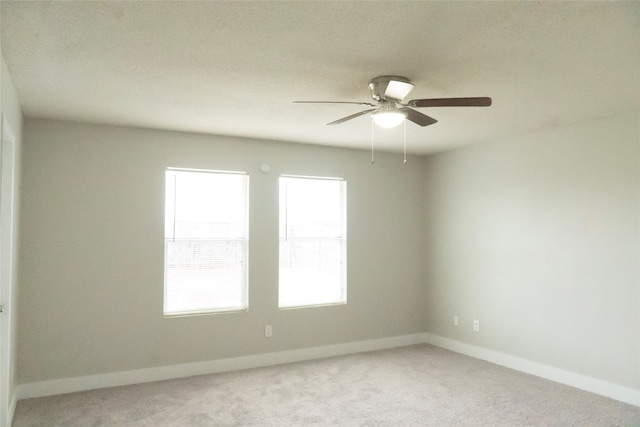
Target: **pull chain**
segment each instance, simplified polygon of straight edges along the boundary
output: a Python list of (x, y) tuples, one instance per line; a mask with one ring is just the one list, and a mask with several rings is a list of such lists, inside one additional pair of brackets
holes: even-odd
[(406, 154), (406, 120), (404, 120), (403, 123), (403, 156), (404, 156), (403, 160), (403, 164), (406, 165), (407, 161)]
[[(403, 121), (403, 164), (406, 165), (407, 161), (406, 135), (406, 121), (407, 120)], [(371, 124), (371, 159), (370, 164), (374, 164), (375, 162), (374, 151), (374, 123), (372, 119)]]
[(375, 161), (374, 156), (374, 122), (375, 121), (371, 120), (371, 160), (370, 164), (373, 165)]

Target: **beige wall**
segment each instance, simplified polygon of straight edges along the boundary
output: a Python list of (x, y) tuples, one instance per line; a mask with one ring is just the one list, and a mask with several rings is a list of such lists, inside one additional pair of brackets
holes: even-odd
[[(425, 322), (422, 260), (423, 246), (423, 159), (412, 156), (404, 167), (401, 155), (378, 154), (375, 166), (370, 165), (368, 152), (342, 149), (171, 132), (27, 119), (24, 138), (19, 352), (19, 382), (24, 383), (310, 347), (422, 332)], [(164, 169), (169, 166), (223, 170), (241, 170), (250, 172), (250, 307), (249, 312), (164, 319), (162, 314), (163, 292)], [(348, 305), (287, 310), (277, 310), (278, 221), (277, 175), (292, 174), (346, 177), (348, 188)], [(273, 324), (273, 339), (264, 339), (264, 324)], [(258, 169), (263, 162), (271, 165), (272, 173), (264, 175)]]
[[(405, 168), (399, 155), (378, 154), (376, 165), (370, 166), (367, 152), (264, 141), (30, 119), (25, 127), (19, 335), (19, 383), (24, 383), (294, 349), (413, 333), (427, 332), (640, 390), (640, 133), (636, 114), (578, 124), (421, 158), (411, 157)], [(249, 171), (251, 179), (250, 311), (245, 313), (166, 319), (162, 317), (163, 172), (167, 166)], [(279, 173), (344, 177), (348, 180), (349, 288), (348, 305), (283, 311), (277, 310), (277, 178)], [(262, 334), (266, 323), (274, 325), (274, 337), (268, 341)], [(273, 171), (266, 176), (258, 171), (261, 163), (269, 163)], [(472, 319), (480, 319), (481, 331), (472, 332)], [(453, 327), (453, 315), (460, 316), (460, 327)]]
[[(630, 387), (640, 388), (640, 138), (638, 114), (583, 123), (428, 157), (425, 161), (426, 246), (427, 330), (431, 333)], [(473, 319), (480, 319), (480, 333), (472, 332)], [(460, 317), (460, 327), (453, 327), (453, 315)]]

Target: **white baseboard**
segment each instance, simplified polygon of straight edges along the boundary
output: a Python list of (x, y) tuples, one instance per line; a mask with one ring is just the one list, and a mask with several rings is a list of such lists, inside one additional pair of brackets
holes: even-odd
[(502, 366), (522, 372), (540, 377), (556, 382), (637, 406), (640, 406), (640, 390), (634, 389), (550, 366), (529, 360), (450, 339), (425, 333), (425, 342), (442, 348), (483, 360)]
[(406, 346), (425, 342), (425, 334), (415, 334), (353, 342), (348, 343), (269, 353), (185, 364), (159, 367), (71, 378), (52, 380), (40, 382), (21, 384), (16, 387), (16, 394), (18, 399), (33, 398), (103, 388), (143, 383), (195, 376), (275, 365), (377, 350)]
[(111, 373), (22, 384), (18, 385), (12, 402), (11, 417), (15, 408), (16, 400), (104, 388), (180, 378), (283, 364), (302, 361), (426, 343), (509, 368), (634, 405), (640, 406), (640, 390), (630, 388), (514, 356), (431, 334), (420, 333), (415, 334), (294, 350), (261, 354), (201, 362)]

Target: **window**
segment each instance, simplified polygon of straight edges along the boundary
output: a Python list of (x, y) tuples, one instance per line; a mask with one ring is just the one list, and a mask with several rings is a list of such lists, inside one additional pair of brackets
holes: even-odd
[(248, 175), (241, 173), (169, 169), (166, 171), (165, 202), (165, 268), (164, 315), (174, 315), (243, 310), (247, 308), (248, 200)]
[(279, 253), (279, 307), (283, 308), (316, 305), (346, 303), (346, 182), (341, 179), (302, 177), (280, 177), (279, 188), (280, 192), (279, 209), (279, 236), (280, 240)]

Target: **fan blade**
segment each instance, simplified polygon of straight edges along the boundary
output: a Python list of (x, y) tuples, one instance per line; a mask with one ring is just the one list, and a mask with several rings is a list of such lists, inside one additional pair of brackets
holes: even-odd
[(365, 102), (359, 102), (339, 101), (293, 101), (293, 103), (318, 104), (349, 104), (364, 105), (374, 107), (375, 105), (371, 103)]
[(472, 106), (483, 107), (489, 106), (493, 103), (490, 97), (467, 97), (465, 98), (451, 98), (429, 99), (418, 99), (409, 101), (406, 105), (413, 107), (474, 107)]
[(437, 120), (422, 113), (412, 109), (408, 108), (401, 108), (400, 110), (407, 113), (407, 119), (423, 127), (433, 124), (437, 123)]
[(376, 109), (368, 109), (345, 117), (329, 123), (326, 125), (332, 125), (339, 124), (358, 117), (375, 110)]

